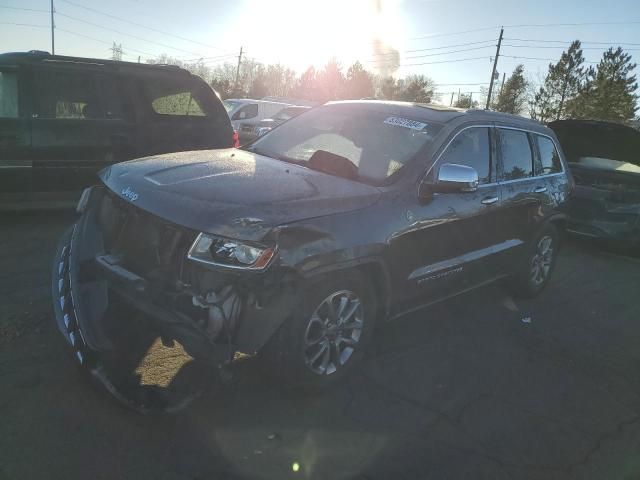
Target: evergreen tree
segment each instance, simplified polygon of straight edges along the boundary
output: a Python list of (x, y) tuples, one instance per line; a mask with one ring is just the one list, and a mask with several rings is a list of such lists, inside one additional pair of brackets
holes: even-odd
[(567, 101), (575, 97), (583, 85), (585, 74), (583, 66), (584, 60), (580, 41), (575, 39), (567, 51), (563, 52), (559, 61), (555, 65), (550, 63), (548, 72), (543, 85), (535, 95), (533, 101), (531, 113), (532, 118), (544, 122), (568, 117), (566, 109)]
[(511, 76), (505, 82), (503, 87), (497, 97), (495, 103), (495, 108), (497, 111), (514, 114), (521, 114), (525, 107), (527, 100), (526, 96), (527, 92), (527, 82), (524, 77), (524, 67), (521, 63), (514, 70)]
[(631, 57), (619, 47), (615, 49), (611, 48), (603, 54), (602, 58), (596, 69), (591, 68), (587, 73), (587, 79), (577, 96), (569, 101), (567, 108), (570, 115), (575, 118), (585, 118), (618, 122), (631, 122), (635, 118), (638, 96), (636, 92), (638, 88), (636, 77), (632, 73), (636, 66)]
[(406, 77), (402, 90), (399, 94), (399, 100), (418, 103), (429, 103), (432, 101), (435, 91), (435, 86), (433, 80), (423, 75), (413, 75)]
[(374, 89), (372, 77), (364, 68), (360, 62), (356, 61), (353, 65), (350, 66), (347, 72), (345, 90), (346, 98), (353, 99), (359, 99), (374, 96)]
[(479, 102), (477, 100), (473, 100), (472, 94), (461, 94), (456, 100), (453, 105), (454, 107), (467, 109), (476, 108), (479, 106)]
[(396, 100), (399, 93), (399, 89), (397, 81), (392, 76), (380, 78), (379, 89), (379, 97), (386, 100)]

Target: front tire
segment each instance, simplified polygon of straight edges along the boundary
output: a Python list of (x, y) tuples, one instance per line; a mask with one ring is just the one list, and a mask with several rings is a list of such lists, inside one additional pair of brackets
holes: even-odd
[(292, 317), (285, 322), (266, 348), (265, 357), (271, 370), (288, 384), (312, 387), (327, 387), (336, 383), (347, 375), (355, 368), (362, 358), (373, 332), (377, 310), (372, 288), (359, 272), (354, 270), (320, 278), (312, 281), (305, 286), (301, 300)]

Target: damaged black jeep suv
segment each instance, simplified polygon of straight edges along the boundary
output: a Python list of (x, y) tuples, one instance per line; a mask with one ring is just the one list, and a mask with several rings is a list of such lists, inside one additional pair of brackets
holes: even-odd
[(404, 103), (362, 101), (330, 103), (291, 120), (244, 148), (166, 154), (113, 165), (100, 172), (101, 185), (85, 190), (78, 205), (79, 219), (61, 239), (53, 272), (54, 311), (60, 330), (71, 345), (79, 362), (96, 373), (103, 357), (113, 349), (118, 320), (132, 312), (142, 313), (166, 336), (178, 340), (197, 361), (218, 366), (231, 362), (237, 352), (262, 353), (287, 380), (323, 386), (343, 376), (361, 357), (377, 321), (391, 319), (434, 302), (505, 277), (516, 292), (530, 297), (543, 290), (553, 269), (565, 220), (563, 207), (572, 184), (554, 132), (535, 122), (506, 114)]

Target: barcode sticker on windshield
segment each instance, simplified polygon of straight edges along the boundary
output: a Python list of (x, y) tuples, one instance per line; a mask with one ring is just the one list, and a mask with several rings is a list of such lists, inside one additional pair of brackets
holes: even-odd
[(385, 119), (383, 123), (387, 124), (407, 128), (415, 130), (421, 130), (425, 128), (428, 124), (408, 119), (405, 118), (392, 116)]

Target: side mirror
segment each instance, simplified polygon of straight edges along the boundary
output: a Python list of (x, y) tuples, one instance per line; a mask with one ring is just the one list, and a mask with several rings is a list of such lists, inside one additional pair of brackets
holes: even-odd
[(469, 192), (473, 192), (477, 190), (479, 182), (478, 172), (472, 167), (462, 165), (446, 163), (440, 166), (437, 177), (436, 188), (438, 191)]
[(424, 180), (419, 187), (419, 197), (423, 199), (429, 199), (434, 192), (446, 193), (463, 192), (475, 192), (479, 184), (479, 179), (477, 171), (472, 167), (456, 164), (445, 163), (440, 166), (436, 180)]

